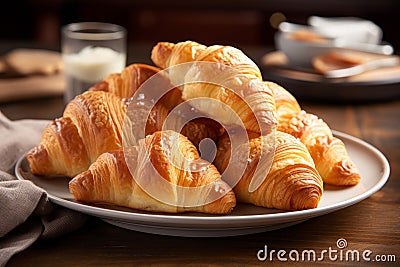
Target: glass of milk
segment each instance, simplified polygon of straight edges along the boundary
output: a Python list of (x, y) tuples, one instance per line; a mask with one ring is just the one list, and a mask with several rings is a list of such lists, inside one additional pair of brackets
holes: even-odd
[(64, 69), (66, 80), (66, 87), (64, 95), (64, 100), (66, 104), (77, 95), (82, 93), (88, 89), (94, 84), (102, 80), (110, 73), (121, 72), (126, 65), (126, 30), (121, 26), (113, 24), (96, 22), (82, 22), (65, 25), (62, 29), (62, 35), (61, 46)]

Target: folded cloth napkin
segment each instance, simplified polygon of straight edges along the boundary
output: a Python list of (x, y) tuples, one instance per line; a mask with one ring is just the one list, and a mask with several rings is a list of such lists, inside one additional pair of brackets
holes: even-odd
[(17, 180), (14, 174), (14, 167), (17, 161), (22, 155), (39, 142), (42, 130), (48, 123), (48, 121), (38, 120), (29, 120), (9, 121), (0, 111), (0, 227), (0, 266), (5, 266), (8, 261), (12, 256), (28, 247), (37, 240), (56, 237), (75, 230), (84, 224), (87, 216), (77, 212), (52, 204), (47, 197), (46, 192), (29, 181), (25, 181)]

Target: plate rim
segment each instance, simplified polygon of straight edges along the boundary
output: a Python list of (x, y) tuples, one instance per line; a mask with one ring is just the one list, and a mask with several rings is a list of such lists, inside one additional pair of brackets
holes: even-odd
[[(338, 131), (332, 130), (333, 134), (337, 137), (351, 141), (371, 151), (373, 155), (379, 159), (383, 171), (379, 180), (368, 190), (347, 200), (322, 207), (318, 207), (314, 209), (267, 214), (263, 214), (218, 216), (198, 216), (174, 214), (166, 214), (140, 213), (128, 211), (123, 211), (104, 208), (71, 201), (53, 195), (42, 188), (47, 194), (49, 199), (54, 203), (64, 207), (96, 217), (117, 220), (155, 224), (161, 223), (164, 225), (177, 226), (184, 228), (191, 228), (194, 223), (197, 227), (200, 223), (204, 228), (211, 228), (220, 225), (228, 226), (234, 224), (240, 224), (244, 227), (256, 226), (261, 222), (269, 222), (270, 224), (279, 223), (277, 220), (293, 221), (316, 217), (342, 209), (355, 204), (367, 198), (375, 193), (383, 187), (389, 178), (390, 174), (390, 166), (388, 161), (384, 154), (374, 146), (363, 140), (348, 134)], [(15, 174), (18, 180), (27, 180), (19, 172), (22, 163), (25, 159), (26, 153), (18, 159), (15, 168)]]

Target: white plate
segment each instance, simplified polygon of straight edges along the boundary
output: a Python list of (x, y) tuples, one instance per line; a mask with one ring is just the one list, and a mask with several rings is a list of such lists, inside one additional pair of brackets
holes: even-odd
[(30, 171), (26, 158), (22, 157), (18, 162), (15, 169), (17, 177), (22, 180), (30, 180), (35, 184), (47, 191), (50, 200), (55, 203), (68, 208), (100, 218), (107, 222), (120, 227), (143, 232), (176, 236), (234, 236), (273, 230), (293, 225), (314, 217), (330, 213), (354, 204), (363, 200), (379, 190), (389, 178), (390, 168), (387, 160), (381, 152), (369, 144), (357, 138), (338, 132), (333, 133), (343, 140), (347, 147), (349, 154), (359, 168), (362, 177), (361, 181), (357, 186), (344, 188), (332, 187), (326, 187), (318, 208), (314, 209), (290, 212), (272, 209), (268, 209), (239, 203), (230, 215), (221, 216), (192, 213), (173, 215), (167, 214), (146, 212), (112, 206), (94, 206), (76, 202), (68, 189), (68, 179), (64, 177), (51, 178), (32, 175)]

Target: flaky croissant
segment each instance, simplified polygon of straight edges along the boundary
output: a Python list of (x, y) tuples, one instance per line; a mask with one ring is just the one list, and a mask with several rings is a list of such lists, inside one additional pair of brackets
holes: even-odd
[[(168, 78), (163, 75), (158, 75), (156, 79), (147, 87), (140, 91), (140, 97), (151, 104), (154, 96), (162, 95), (158, 102), (154, 104), (149, 114), (142, 114), (149, 117), (146, 123), (145, 135), (151, 134), (162, 129), (165, 121), (169, 113), (178, 105), (184, 102), (181, 91), (177, 88), (173, 88)], [(127, 105), (136, 99), (131, 99), (141, 86), (152, 76), (159, 73), (160, 69), (156, 67), (144, 64), (132, 64), (127, 67), (120, 73), (114, 73), (109, 75), (102, 81), (91, 87), (88, 91), (102, 91), (109, 92), (126, 100)], [(200, 141), (205, 138), (209, 138), (216, 141), (217, 137), (222, 134), (222, 126), (210, 119), (202, 117), (190, 120), (182, 128), (181, 133), (187, 137), (198, 147)], [(145, 89), (155, 90), (152, 93)], [(156, 84), (159, 88), (152, 86)], [(157, 90), (166, 90), (161, 92)]]
[[(249, 140), (232, 149), (232, 143), (228, 135), (224, 135), (219, 139), (216, 159), (214, 163), (220, 172), (226, 175), (230, 178), (234, 174), (244, 171), (239, 181), (234, 188), (235, 194), (239, 202), (251, 203), (255, 205), (270, 208), (275, 208), (285, 210), (299, 210), (316, 208), (323, 193), (323, 183), (321, 178), (314, 166), (313, 160), (306, 148), (299, 140), (288, 134), (276, 130), (275, 136), (259, 136), (258, 134), (248, 133)], [(250, 193), (249, 186), (254, 175), (256, 168), (262, 168), (264, 179), (260, 186), (254, 191)], [(268, 166), (257, 166), (260, 162), (261, 153), (274, 153), (271, 162), (266, 162), (271, 166), (268, 172)], [(275, 153), (273, 147), (272, 142), (275, 142)], [(245, 156), (248, 148), (248, 156)], [(227, 171), (227, 175), (222, 172)], [(232, 138), (239, 138), (235, 136)]]
[[(271, 90), (263, 83), (260, 71), (254, 62), (238, 49), (228, 46), (220, 46), (216, 45), (207, 47), (191, 41), (174, 44), (166, 42), (160, 42), (153, 48), (151, 58), (156, 65), (162, 68), (168, 68), (168, 75), (174, 85), (182, 88), (182, 99), (187, 100), (195, 100), (190, 104), (200, 111), (223, 124), (232, 125), (240, 125), (242, 121), (246, 129), (256, 132), (269, 133), (276, 127), (275, 105)], [(182, 63), (192, 63), (190, 64), (178, 65)]]
[(360, 175), (358, 169), (349, 156), (343, 142), (332, 135), (332, 131), (326, 123), (315, 115), (302, 111), (301, 112), (281, 115), (279, 119), (280, 122), (277, 128), (279, 130), (288, 133), (301, 140), (301, 142), (305, 144), (311, 155), (318, 171), (322, 177), (325, 183), (333, 185), (354, 185), (360, 182)]
[[(158, 131), (139, 142), (138, 146), (129, 148), (128, 152), (120, 150), (102, 154), (90, 167), (89, 169), (72, 179), (69, 184), (70, 191), (78, 201), (93, 203), (107, 203), (142, 210), (173, 213), (190, 211), (217, 214), (228, 214), (237, 203), (233, 192), (229, 186), (221, 180), (220, 174), (212, 164), (200, 159), (198, 152), (191, 142), (183, 136), (173, 131)], [(130, 164), (128, 169), (126, 161)]]
[(63, 117), (55, 120), (48, 125), (43, 132), (40, 144), (27, 153), (27, 157), (32, 173), (43, 175), (63, 175), (72, 177), (85, 170), (96, 160), (99, 155), (107, 151), (118, 149), (122, 147), (122, 128), (125, 112), (125, 107), (122, 102), (116, 95), (100, 91), (98, 92), (86, 92), (78, 96), (68, 104), (64, 112)]

